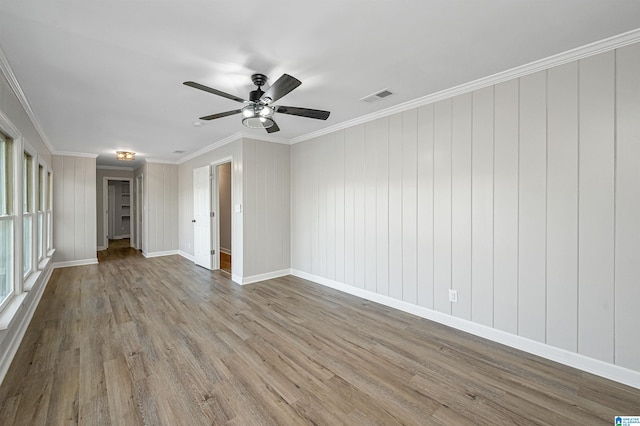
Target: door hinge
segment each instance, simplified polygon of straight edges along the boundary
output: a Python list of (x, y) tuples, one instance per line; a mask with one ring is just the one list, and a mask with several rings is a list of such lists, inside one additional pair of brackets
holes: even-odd
[(211, 255), (215, 255), (215, 250), (211, 250)]
[(213, 217), (211, 218), (215, 217), (215, 212), (211, 212), (210, 215), (210, 217)]

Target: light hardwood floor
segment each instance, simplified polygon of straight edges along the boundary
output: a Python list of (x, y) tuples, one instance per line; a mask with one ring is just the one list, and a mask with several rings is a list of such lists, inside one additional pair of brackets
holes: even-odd
[(0, 425), (55, 425), (60, 424), (115, 425), (202, 425), (395, 424), (446, 425), (613, 424), (614, 414), (640, 415), (640, 391), (550, 362), (404, 313), (289, 276), (243, 287), (232, 283), (224, 273), (207, 271), (178, 256), (146, 259), (133, 252), (133, 256), (106, 258), (98, 265), (56, 269), (0, 391)]

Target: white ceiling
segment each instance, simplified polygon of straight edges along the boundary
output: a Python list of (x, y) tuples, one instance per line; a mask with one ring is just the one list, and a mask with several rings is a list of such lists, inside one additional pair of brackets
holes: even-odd
[[(328, 121), (281, 115), (276, 116), (281, 132), (273, 134), (287, 140), (496, 73), (638, 28), (640, 24), (640, 0), (326, 0), (312, 3), (298, 0), (244, 1), (110, 1), (0, 0), (0, 45), (50, 144), (58, 152), (98, 153), (98, 165), (119, 165), (112, 154), (119, 149), (131, 149), (142, 158), (174, 162), (197, 150), (244, 130), (262, 137), (266, 132), (243, 127), (239, 116), (226, 117), (195, 127), (196, 117), (239, 108), (236, 102), (181, 85), (189, 79), (244, 98), (254, 89), (249, 76), (256, 72), (267, 74), (272, 82), (285, 72), (300, 79), (303, 84), (276, 104), (331, 110)], [(384, 88), (397, 94), (371, 105), (358, 99)]]

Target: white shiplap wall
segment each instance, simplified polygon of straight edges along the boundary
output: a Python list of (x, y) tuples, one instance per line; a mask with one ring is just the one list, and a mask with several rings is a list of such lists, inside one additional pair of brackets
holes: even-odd
[[(595, 359), (640, 372), (640, 346), (634, 316), (640, 303), (640, 74), (640, 44), (635, 44), (569, 63), (296, 144), (291, 149), (292, 269), (305, 275), (334, 281), (423, 307)], [(448, 302), (448, 289), (458, 289), (458, 304)]]
[(290, 175), (289, 165), (290, 147), (286, 145), (245, 138), (243, 142), (243, 216), (243, 260), (243, 281), (247, 278), (284, 271), (288, 272), (290, 265), (290, 187), (289, 183)]
[(180, 252), (188, 257), (193, 255), (193, 229), (191, 221), (193, 212), (193, 169), (232, 158), (232, 202), (234, 206), (232, 217), (232, 273), (234, 281), (245, 284), (289, 273), (291, 256), (290, 247), (290, 147), (287, 145), (252, 139), (243, 137), (193, 158), (179, 165), (179, 208)]
[(154, 256), (173, 253), (177, 254), (178, 250), (178, 165), (158, 163), (146, 163), (143, 169), (143, 200), (144, 205), (143, 226), (145, 228), (143, 250), (144, 254), (148, 256)]
[(54, 262), (60, 266), (89, 263), (97, 263), (96, 246), (96, 159), (92, 157), (66, 156), (53, 155), (53, 162), (54, 180), (53, 178), (54, 244), (55, 249)]

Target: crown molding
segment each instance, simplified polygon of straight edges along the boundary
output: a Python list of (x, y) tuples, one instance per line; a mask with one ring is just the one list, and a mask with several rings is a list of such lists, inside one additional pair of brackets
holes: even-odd
[(145, 163), (165, 164), (166, 164), (176, 165), (180, 163), (176, 160), (169, 160), (159, 159), (147, 158), (146, 160), (145, 158)]
[(433, 103), (521, 77), (568, 63), (626, 46), (640, 41), (640, 28), (576, 48), (520, 66), (485, 77), (431, 94), (341, 123), (291, 139), (289, 143), (294, 144), (381, 118)]
[(101, 170), (119, 170), (128, 171), (132, 171), (135, 169), (132, 167), (115, 166), (101, 165), (96, 165), (96, 169)]
[(243, 136), (242, 132), (238, 132), (214, 143), (197, 150), (187, 155), (180, 158), (177, 163), (182, 164), (201, 155), (221, 147), (242, 138)]
[(52, 155), (59, 156), (79, 157), (90, 158), (97, 158), (99, 154), (87, 153), (76, 152), (62, 151), (54, 151), (53, 150)]
[(0, 46), (0, 69), (7, 80), (12, 90), (22, 106), (43, 142), (52, 155), (55, 155), (56, 151), (44, 131), (37, 116), (31, 107), (16, 77), (2, 48)]

